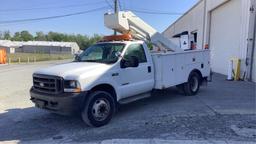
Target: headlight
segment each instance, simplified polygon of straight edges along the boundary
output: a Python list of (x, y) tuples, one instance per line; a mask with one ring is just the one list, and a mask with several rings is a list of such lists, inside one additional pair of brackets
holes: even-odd
[(81, 92), (81, 88), (79, 82), (75, 80), (65, 80), (64, 83), (64, 92)]

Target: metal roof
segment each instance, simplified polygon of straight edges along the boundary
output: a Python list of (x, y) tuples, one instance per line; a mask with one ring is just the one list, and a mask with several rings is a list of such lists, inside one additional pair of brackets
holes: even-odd
[(52, 46), (67, 47), (71, 47), (78, 46), (76, 42), (63, 42), (47, 41), (29, 41), (25, 42), (21, 41), (16, 41), (4, 40), (0, 40), (0, 46), (11, 47), (16, 47), (16, 48), (20, 47), (24, 45), (37, 46)]

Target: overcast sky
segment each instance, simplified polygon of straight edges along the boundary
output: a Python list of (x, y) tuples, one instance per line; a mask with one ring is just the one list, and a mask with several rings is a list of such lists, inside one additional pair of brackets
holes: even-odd
[[(41, 31), (46, 32), (50, 31), (61, 32), (65, 33), (86, 34), (91, 35), (95, 33), (100, 34), (111, 34), (113, 32), (104, 27), (104, 22), (103, 16), (105, 12), (112, 11), (109, 4), (113, 4), (113, 0), (1, 0), (0, 15), (0, 31), (9, 30), (13, 33), (14, 32), (24, 30), (28, 30), (33, 33), (37, 31)], [(182, 15), (178, 15), (176, 14), (184, 13), (195, 4), (199, 0), (120, 0), (121, 8), (126, 10), (129, 9), (140, 11), (144, 11), (148, 12), (159, 13), (166, 12), (175, 14), (176, 15), (164, 14), (152, 14), (135, 12), (136, 16), (137, 15), (160, 32), (164, 31), (164, 30), (178, 18)], [(102, 9), (92, 12), (84, 14), (67, 17), (58, 18), (54, 19), (49, 19), (37, 21), (32, 21), (13, 23), (5, 23), (6, 21), (30, 19), (63, 15), (68, 14), (95, 9), (102, 8)]]

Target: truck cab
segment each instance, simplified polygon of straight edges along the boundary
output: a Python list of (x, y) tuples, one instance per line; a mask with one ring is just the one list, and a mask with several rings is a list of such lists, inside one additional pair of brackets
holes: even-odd
[(31, 100), (40, 108), (46, 109), (53, 112), (63, 114), (70, 114), (78, 112), (82, 112), (91, 94), (98, 91), (103, 91), (111, 96), (113, 102), (116, 107), (117, 102), (123, 99), (143, 93), (150, 92), (154, 86), (154, 71), (152, 59), (146, 44), (142, 41), (115, 41), (113, 42), (100, 42), (88, 48), (82, 53), (72, 62), (38, 70), (33, 75), (33, 85), (30, 92), (31, 94)]

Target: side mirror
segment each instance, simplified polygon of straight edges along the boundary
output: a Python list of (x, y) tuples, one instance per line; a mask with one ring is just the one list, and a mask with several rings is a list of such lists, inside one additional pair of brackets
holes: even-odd
[(120, 64), (121, 68), (134, 67), (138, 67), (139, 65), (139, 61), (137, 57), (135, 56), (131, 56), (131, 57), (124, 59), (122, 59)]
[(74, 54), (74, 60), (76, 61), (80, 61), (80, 59), (79, 54)]
[(115, 52), (115, 56), (119, 58), (120, 57), (122, 57), (122, 53), (118, 51), (119, 52)]

